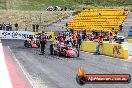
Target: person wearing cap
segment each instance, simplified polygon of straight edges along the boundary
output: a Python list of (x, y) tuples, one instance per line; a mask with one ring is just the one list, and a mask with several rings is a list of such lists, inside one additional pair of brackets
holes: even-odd
[(104, 38), (103, 33), (101, 32), (98, 39), (98, 43), (96, 47), (96, 53), (95, 51), (94, 55), (99, 55), (100, 53), (100, 51), (99, 50), (101, 45), (102, 45)]
[(40, 40), (41, 52), (42, 56), (43, 55), (45, 51), (46, 39), (45, 33), (46, 32), (42, 31)]

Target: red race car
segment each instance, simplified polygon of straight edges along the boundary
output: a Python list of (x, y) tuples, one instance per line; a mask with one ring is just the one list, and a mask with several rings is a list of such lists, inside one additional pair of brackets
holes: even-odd
[(79, 57), (79, 50), (75, 48), (74, 48), (71, 46), (67, 45), (63, 43), (59, 43), (55, 44), (51, 44), (50, 47), (50, 54), (53, 55), (63, 56), (70, 57)]
[(26, 39), (24, 42), (24, 46), (28, 48), (31, 48), (29, 47), (34, 48), (39, 48), (40, 46), (40, 41), (39, 40), (34, 38), (35, 39)]

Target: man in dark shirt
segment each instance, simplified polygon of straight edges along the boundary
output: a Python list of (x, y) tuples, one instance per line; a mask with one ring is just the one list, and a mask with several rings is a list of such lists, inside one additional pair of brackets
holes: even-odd
[(38, 32), (39, 26), (37, 23), (36, 28), (36, 32)]
[(18, 31), (18, 23), (15, 24), (16, 31)]
[(0, 24), (0, 30), (2, 30), (2, 24)]
[(41, 55), (44, 55), (45, 50), (46, 40), (46, 38), (47, 40), (46, 35), (44, 31), (42, 31), (40, 40), (41, 50)]
[(33, 32), (35, 32), (35, 25), (33, 23), (32, 28), (33, 26)]

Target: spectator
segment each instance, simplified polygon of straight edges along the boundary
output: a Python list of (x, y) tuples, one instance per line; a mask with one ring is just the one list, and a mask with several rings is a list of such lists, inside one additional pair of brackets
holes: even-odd
[(69, 37), (69, 39), (68, 39), (71, 44), (73, 45), (73, 43), (72, 34), (70, 32)]
[(36, 28), (36, 32), (38, 32), (39, 26), (37, 23)]
[(81, 43), (81, 39), (82, 39), (80, 34), (78, 34), (77, 40), (77, 44), (80, 49)]
[(73, 45), (75, 48), (77, 41), (77, 37), (76, 32), (74, 32), (73, 37)]
[(113, 27), (111, 31), (110, 31), (108, 35), (109, 37), (109, 43), (112, 43), (114, 38), (114, 30)]
[(33, 23), (32, 28), (33, 26), (33, 32), (35, 32), (35, 25)]
[(2, 24), (0, 24), (0, 30), (2, 30)]
[(95, 51), (94, 55), (99, 55), (100, 53), (99, 48), (100, 50), (100, 46), (101, 46), (103, 41), (103, 37), (102, 34), (101, 34), (98, 39), (98, 43), (96, 47), (96, 53)]
[(69, 45), (69, 37), (70, 37), (68, 33), (67, 32), (65, 40), (67, 45), (68, 43)]
[(120, 31), (122, 31), (123, 26), (121, 24), (119, 27)]
[(85, 8), (82, 9), (85, 10)]
[(9, 24), (7, 24), (6, 27), (6, 31), (9, 31)]
[(68, 26), (67, 22), (66, 24), (66, 28)]
[(3, 30), (5, 31), (6, 24), (3, 22), (2, 27)]
[(57, 40), (60, 41), (62, 36), (61, 37), (61, 32), (59, 32), (57, 36)]
[(64, 11), (67, 11), (67, 9), (68, 8), (64, 7)]
[(12, 26), (10, 22), (9, 25), (9, 30), (12, 31)]
[(87, 35), (86, 36), (86, 31), (85, 29), (82, 33), (82, 39), (85, 40)]
[(74, 30), (72, 29), (70, 29), (70, 31), (73, 35)]
[(25, 27), (25, 31), (29, 30), (28, 29), (28, 25), (26, 23)]
[(15, 24), (16, 31), (18, 31), (18, 23)]

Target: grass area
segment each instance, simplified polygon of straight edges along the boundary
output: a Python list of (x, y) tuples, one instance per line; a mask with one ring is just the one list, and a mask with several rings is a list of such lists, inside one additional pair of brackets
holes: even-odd
[(111, 8), (126, 8), (132, 10), (132, 0), (0, 0), (0, 9), (4, 9), (5, 10), (9, 9), (16, 10), (30, 10), (34, 11), (37, 10), (41, 10), (41, 11), (46, 9), (49, 6), (59, 6), (71, 8), (77, 10), (79, 10), (83, 8), (102, 8), (106, 7)]
[(71, 8), (77, 5), (77, 3), (71, 0), (0, 0), (0, 5), (2, 5), (2, 7), (0, 7), (2, 9), (7, 9), (9, 6), (9, 9), (18, 10), (32, 10), (30, 11), (39, 10), (47, 10), (45, 9), (49, 6), (58, 6), (67, 7)]
[(6, 9), (21, 10), (30, 10), (28, 11), (33, 10), (31, 11), (38, 10), (44, 10), (49, 6), (59, 6), (71, 8), (77, 10), (79, 10), (83, 8), (102, 8), (106, 7), (113, 8), (127, 8), (131, 10), (132, 10), (132, 0), (0, 0), (0, 9)]
[(32, 29), (32, 24), (46, 25), (51, 24), (59, 20), (69, 16), (71, 15), (71, 12), (69, 11), (70, 12), (66, 11), (57, 11), (53, 12), (47, 11), (25, 11), (11, 10), (12, 11), (1, 10), (0, 13), (0, 23), (4, 23), (3, 22), (7, 24), (11, 23), (14, 27), (14, 24), (17, 22), (19, 25), (19, 27), (22, 31), (27, 23), (28, 27), (28, 29), (32, 30), (30, 29)]

